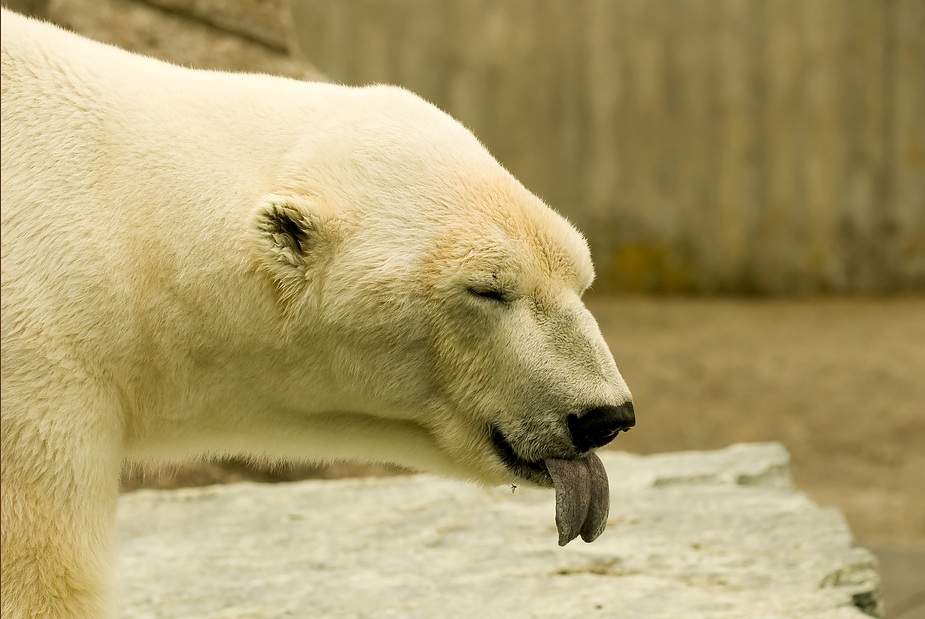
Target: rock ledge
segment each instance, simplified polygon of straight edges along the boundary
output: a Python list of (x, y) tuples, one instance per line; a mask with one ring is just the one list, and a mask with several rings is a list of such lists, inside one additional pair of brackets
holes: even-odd
[(130, 618), (247, 618), (318, 617), (341, 618), (392, 617), (566, 618), (570, 617), (669, 618), (777, 618), (856, 619), (881, 615), (880, 583), (874, 556), (854, 544), (843, 517), (835, 510), (820, 508), (790, 487), (787, 452), (778, 444), (746, 444), (711, 452), (691, 452), (642, 457), (613, 452), (601, 454), (611, 480), (612, 504), (608, 529), (596, 542), (557, 548), (553, 492), (524, 488), (487, 489), (426, 475), (291, 483), (279, 485), (240, 484), (170, 491), (139, 491), (120, 498), (119, 527), (120, 616)]

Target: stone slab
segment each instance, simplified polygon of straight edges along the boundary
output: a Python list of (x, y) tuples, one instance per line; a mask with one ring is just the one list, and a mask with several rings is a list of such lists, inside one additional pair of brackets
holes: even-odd
[(844, 518), (836, 510), (820, 508), (790, 486), (787, 453), (779, 444), (746, 444), (711, 452), (692, 452), (641, 457), (612, 451), (601, 454), (611, 480), (611, 515), (606, 532), (596, 542), (557, 548), (553, 492), (521, 487), (488, 489), (427, 475), (300, 482), (276, 485), (241, 484), (169, 491), (137, 491), (120, 498), (119, 530), (120, 617), (133, 618), (257, 619), (291, 617), (524, 618), (615, 617), (632, 619), (732, 617), (854, 619), (881, 613), (879, 574), (872, 553), (854, 546)]

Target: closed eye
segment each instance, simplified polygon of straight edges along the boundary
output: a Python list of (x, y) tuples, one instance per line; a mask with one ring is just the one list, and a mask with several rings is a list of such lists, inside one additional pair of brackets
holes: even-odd
[(509, 301), (501, 291), (489, 288), (486, 289), (470, 287), (468, 291), (471, 295), (488, 300), (505, 303)]

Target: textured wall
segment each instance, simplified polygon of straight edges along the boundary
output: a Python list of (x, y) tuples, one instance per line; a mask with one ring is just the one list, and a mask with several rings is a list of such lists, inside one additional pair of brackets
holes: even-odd
[(925, 289), (925, 0), (337, 0), (292, 0), (301, 51), (333, 79), (347, 83), (402, 83), (463, 120), (524, 183), (577, 223), (590, 238), (600, 274), (598, 289), (796, 292)]
[(91, 38), (178, 64), (198, 68), (278, 74), (309, 80), (327, 79), (309, 63), (292, 57), (288, 49), (291, 36), (291, 17), (287, 0), (0, 0), (0, 4), (14, 10), (47, 20)]

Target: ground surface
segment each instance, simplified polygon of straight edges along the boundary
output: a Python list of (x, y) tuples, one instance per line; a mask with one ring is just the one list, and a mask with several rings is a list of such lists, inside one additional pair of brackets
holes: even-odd
[(859, 539), (871, 544), (904, 544), (925, 547), (925, 300), (747, 301), (616, 299), (592, 299), (590, 303), (624, 376), (633, 391), (638, 415), (638, 427), (618, 440), (614, 447), (642, 453), (721, 447), (731, 442), (777, 440), (791, 452), (796, 483), (820, 503), (837, 506), (847, 515)]
[[(638, 419), (637, 428), (619, 438), (613, 448), (642, 453), (716, 448), (743, 441), (781, 441), (791, 453), (796, 484), (820, 504), (837, 507), (847, 516), (860, 544), (875, 550), (882, 562), (888, 617), (902, 619), (925, 618), (925, 447), (925, 298), (878, 300), (713, 300), (598, 297), (589, 300), (621, 370), (634, 394)], [(313, 475), (313, 469), (276, 472), (254, 472), (240, 463), (184, 468), (180, 479), (154, 478), (147, 483), (160, 486), (251, 478), (274, 480)], [(369, 471), (361, 467), (344, 467), (326, 475), (354, 474)], [(126, 488), (138, 485), (138, 478), (126, 480)]]
[(620, 437), (615, 447), (642, 453), (719, 447), (737, 441), (780, 440), (791, 453), (796, 484), (820, 504), (835, 506), (846, 515), (859, 543), (874, 550), (882, 562), (888, 617), (902, 619), (925, 618), (925, 418), (925, 299), (768, 301), (762, 300), (595, 299), (590, 302), (621, 370), (634, 393), (639, 427)]
[(616, 451), (600, 454), (611, 481), (612, 518), (605, 534), (589, 546), (577, 540), (558, 548), (552, 492), (525, 487), (488, 489), (427, 475), (280, 484), (232, 484), (171, 492), (135, 492), (122, 497), (119, 507), (119, 616), (123, 619), (272, 619), (307, 616), (340, 619), (655, 619), (859, 619), (880, 610), (877, 569), (870, 552), (856, 547), (840, 515), (793, 491), (787, 478), (789, 454), (778, 443), (747, 443), (722, 449), (641, 456)]

